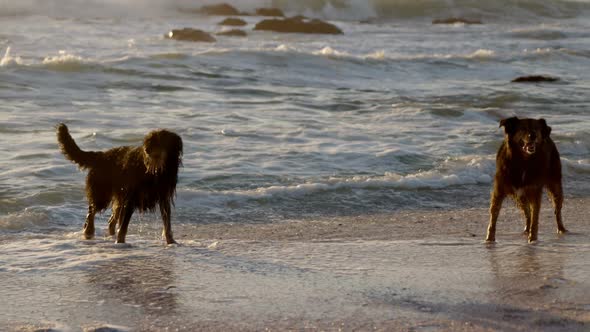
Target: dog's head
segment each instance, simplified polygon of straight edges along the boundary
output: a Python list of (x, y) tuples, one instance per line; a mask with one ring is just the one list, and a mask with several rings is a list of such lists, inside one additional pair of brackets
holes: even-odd
[(167, 170), (173, 171), (170, 168), (177, 170), (181, 163), (183, 151), (183, 146), (182, 139), (176, 134), (167, 130), (155, 130), (146, 135), (143, 142), (144, 162), (146, 168), (146, 172), (155, 175), (160, 174)]
[(528, 157), (534, 155), (549, 136), (551, 132), (551, 129), (543, 118), (539, 119), (519, 119), (516, 117), (511, 117), (500, 121), (500, 127), (504, 127), (507, 141), (509, 142), (511, 146), (517, 148), (523, 156)]

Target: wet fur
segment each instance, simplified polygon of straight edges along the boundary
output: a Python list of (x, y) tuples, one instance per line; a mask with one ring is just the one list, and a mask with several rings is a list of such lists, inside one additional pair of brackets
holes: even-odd
[(109, 234), (113, 236), (118, 225), (116, 243), (124, 243), (130, 218), (135, 210), (144, 211), (153, 211), (158, 204), (163, 222), (163, 236), (168, 244), (174, 243), (171, 226), (171, 206), (173, 206), (179, 168), (183, 152), (182, 141), (178, 134), (165, 130), (159, 130), (153, 131), (146, 135), (141, 146), (126, 146), (118, 147), (105, 151), (84, 151), (79, 148), (71, 136), (65, 123), (57, 126), (57, 136), (60, 148), (66, 158), (76, 163), (79, 167), (88, 171), (86, 182), (86, 191), (89, 207), (83, 231), (85, 238), (89, 239), (94, 237), (94, 218), (96, 213), (105, 210), (112, 204), (112, 214), (109, 220)]
[(566, 230), (562, 223), (561, 212), (563, 201), (562, 178), (560, 156), (555, 144), (550, 137), (551, 129), (544, 119), (520, 119), (513, 117), (500, 121), (500, 127), (504, 127), (505, 133), (505, 138), (497, 153), (496, 164), (496, 171), (490, 206), (490, 220), (487, 233), (486, 241), (495, 242), (496, 222), (505, 196), (511, 196), (522, 211), (525, 218), (525, 225), (524, 234), (528, 236), (528, 242), (537, 241), (539, 214), (543, 188), (546, 188), (554, 207), (558, 233), (565, 233)]

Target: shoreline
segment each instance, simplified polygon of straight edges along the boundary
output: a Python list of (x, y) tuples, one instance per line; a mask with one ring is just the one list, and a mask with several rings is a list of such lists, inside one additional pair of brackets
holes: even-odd
[(409, 211), (388, 215), (341, 217), (270, 224), (178, 226), (175, 230), (180, 246), (164, 246), (143, 234), (132, 234), (126, 246), (114, 245), (110, 239), (80, 240), (78, 236), (53, 235), (0, 243), (5, 258), (0, 277), (11, 282), (4, 291), (5, 300), (0, 306), (0, 329), (11, 331), (36, 331), (40, 329), (55, 331), (126, 331), (197, 330), (220, 331), (297, 330), (462, 331), (584, 331), (590, 325), (589, 232), (590, 199), (567, 199), (563, 213), (565, 225), (572, 232), (563, 236), (556, 235), (550, 204), (543, 204), (538, 244), (529, 245), (521, 233), (523, 220), (513, 204), (505, 204), (498, 223), (497, 244), (484, 244), (487, 221), (487, 208), (436, 211)]
[[(346, 216), (310, 218), (303, 220), (286, 220), (281, 222), (244, 224), (232, 223), (220, 223), (173, 226), (179, 240), (186, 239), (200, 240), (199, 239), (264, 241), (266, 240), (279, 241), (350, 240), (415, 240), (431, 238), (442, 239), (450, 237), (470, 239), (480, 239), (484, 242), (489, 219), (489, 208), (477, 207), (475, 208), (449, 209), (409, 210), (390, 213)], [(590, 215), (590, 198), (566, 198), (562, 211), (565, 227), (573, 234), (587, 230), (590, 226), (590, 219), (585, 216)], [(521, 233), (524, 228), (524, 218), (511, 199), (507, 198), (504, 203), (498, 221), (497, 242), (501, 243), (505, 239), (513, 240), (521, 237)], [(539, 241), (549, 238), (557, 238), (555, 222), (552, 207), (549, 200), (543, 199), (539, 223)]]

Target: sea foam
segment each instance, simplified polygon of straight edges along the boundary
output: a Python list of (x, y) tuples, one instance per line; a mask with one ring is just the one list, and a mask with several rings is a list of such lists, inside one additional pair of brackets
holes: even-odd
[(17, 56), (18, 57), (13, 57), (11, 54), (11, 48), (12, 47), (8, 46), (3, 57), (0, 60), (0, 67), (2, 67), (9, 66), (14, 64), (19, 65), (23, 64), (23, 62), (21, 58)]
[[(328, 45), (316, 50), (310, 50), (299, 48), (293, 45), (281, 44), (279, 46), (272, 48), (241, 50), (241, 52), (252, 52), (256, 53), (269, 52), (273, 52), (290, 53), (294, 55), (302, 56), (309, 55), (328, 58), (335, 60), (349, 61), (354, 62), (364, 61), (371, 62), (389, 62), (412, 61), (424, 61), (441, 59), (448, 60), (452, 59), (477, 60), (493, 59), (499, 56), (494, 50), (484, 49), (478, 49), (472, 52), (464, 53), (433, 53), (429, 54), (425, 53), (410, 54), (404, 53), (393, 53), (382, 50), (378, 50), (368, 53), (351, 53), (347, 51), (340, 50)], [(536, 53), (541, 52), (538, 49)]]
[(0, 231), (15, 231), (28, 230), (35, 229), (39, 227), (47, 226), (49, 222), (49, 217), (47, 213), (25, 209), (24, 211), (16, 213), (11, 213), (4, 215), (0, 216)]
[(386, 189), (403, 190), (440, 189), (456, 186), (480, 184), (490, 184), (495, 166), (494, 156), (464, 156), (457, 158), (447, 158), (438, 169), (403, 175), (392, 172), (377, 176), (330, 177), (321, 181), (282, 186), (278, 185), (247, 190), (210, 191), (198, 189), (179, 189), (179, 201), (186, 205), (209, 206), (222, 206), (230, 203), (243, 202), (251, 200), (295, 199), (323, 192), (330, 192), (342, 190), (379, 190)]

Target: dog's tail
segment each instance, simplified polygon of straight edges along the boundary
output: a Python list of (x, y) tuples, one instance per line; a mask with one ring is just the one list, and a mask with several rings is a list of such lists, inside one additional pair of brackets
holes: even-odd
[(84, 151), (80, 149), (69, 133), (68, 128), (65, 124), (62, 123), (57, 126), (57, 137), (60, 149), (67, 159), (74, 162), (79, 165), (80, 168), (88, 168), (95, 164), (98, 156), (98, 152), (88, 151)]

